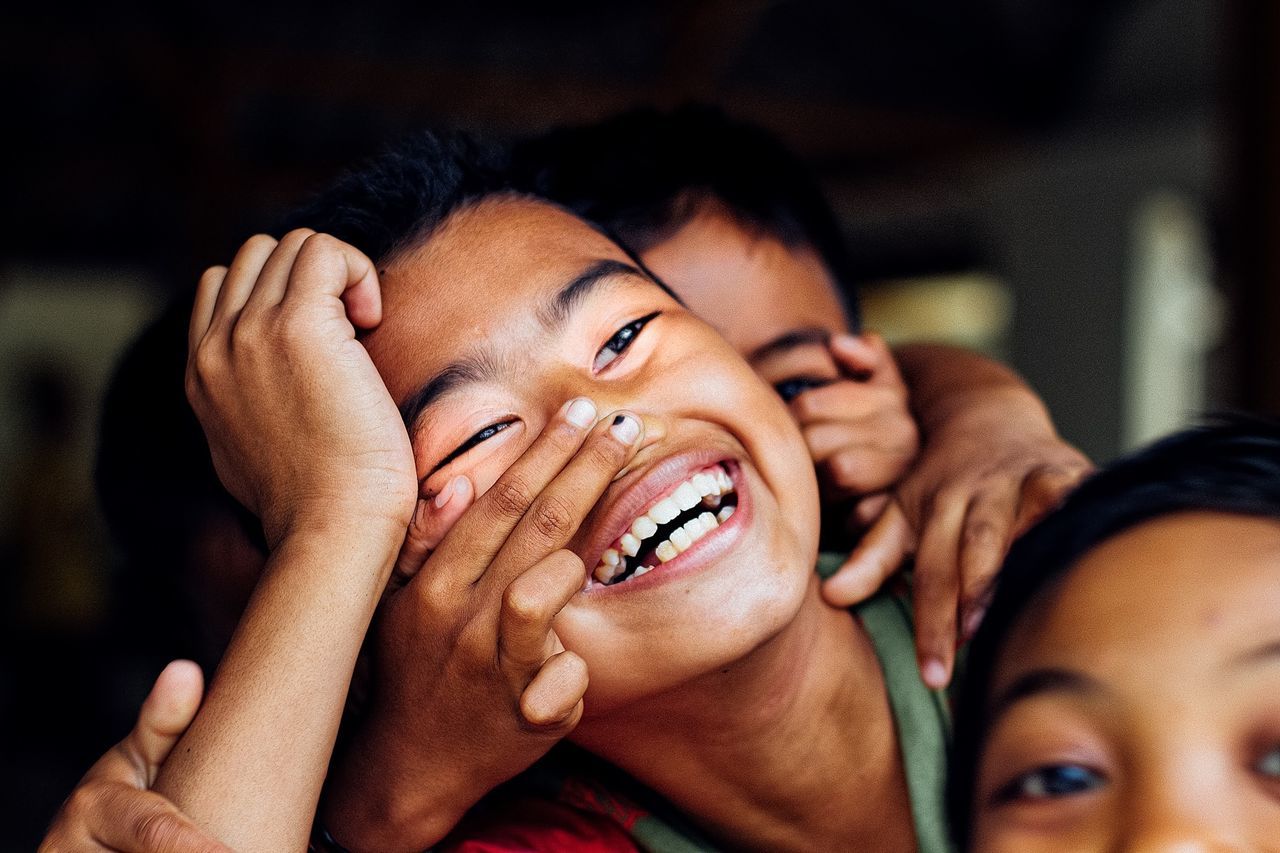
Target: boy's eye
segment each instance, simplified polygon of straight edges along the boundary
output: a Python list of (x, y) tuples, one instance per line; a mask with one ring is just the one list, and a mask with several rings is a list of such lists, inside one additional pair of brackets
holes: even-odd
[(1254, 770), (1259, 774), (1275, 780), (1280, 780), (1280, 745), (1276, 745), (1258, 759), (1254, 765)]
[(830, 378), (806, 376), (800, 376), (787, 379), (773, 385), (776, 391), (784, 402), (790, 402), (805, 391), (831, 384), (834, 380)]
[(603, 369), (623, 354), (643, 328), (662, 312), (654, 312), (630, 323), (620, 328), (598, 352), (593, 363), (593, 370), (598, 371)]
[(1085, 766), (1072, 764), (1042, 766), (1019, 776), (995, 792), (994, 799), (998, 804), (1019, 801), (1039, 801), (1083, 794), (1099, 787), (1106, 781), (1101, 773)]
[(452, 451), (432, 469), (431, 474), (467, 452), (471, 449), (509, 427), (516, 422), (515, 417), (507, 420), (495, 423), (485, 427), (473, 435)]

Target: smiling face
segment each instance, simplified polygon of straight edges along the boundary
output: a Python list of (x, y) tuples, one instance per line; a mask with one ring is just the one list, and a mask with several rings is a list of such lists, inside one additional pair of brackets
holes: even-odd
[(993, 680), (989, 737), (980, 764), (975, 800), (975, 851), (1246, 850), (1275, 849), (1280, 828), (1280, 523), (1242, 516), (1197, 512), (1168, 516), (1141, 524), (1091, 550), (1040, 603), (1028, 609), (1006, 641)]
[[(591, 570), (628, 545), (622, 536), (639, 534), (638, 558), (653, 570), (609, 586), (596, 579), (557, 616), (555, 628), (565, 646), (585, 658), (590, 672), (588, 714), (659, 692), (738, 659), (787, 626), (808, 594), (817, 539), (817, 498), (811, 463), (796, 428), (778, 399), (718, 335), (633, 266), (617, 245), (567, 213), (544, 203), (521, 199), (489, 199), (452, 216), (426, 243), (391, 262), (382, 275), (384, 320), (364, 341), (397, 404), (417, 410), (410, 433), (425, 495), (437, 491), (454, 476), (467, 474), (481, 494), (516, 459), (567, 399), (591, 397), (602, 415), (624, 407), (643, 419), (646, 437), (633, 461), (621, 472), (584, 523), (572, 545)], [(657, 539), (683, 544), (669, 522), (684, 521), (689, 488), (698, 491), (698, 500), (738, 502), (732, 518), (692, 537), (684, 552), (664, 563)], [(649, 531), (640, 516), (664, 518), (669, 497), (681, 515)]]
[(669, 238), (640, 254), (646, 265), (683, 297), (692, 310), (716, 329), (787, 401), (806, 388), (828, 383), (840, 374), (825, 343), (832, 335), (849, 331), (834, 280), (818, 254), (808, 247), (790, 248), (769, 234), (755, 234), (743, 228), (724, 208), (710, 203)]

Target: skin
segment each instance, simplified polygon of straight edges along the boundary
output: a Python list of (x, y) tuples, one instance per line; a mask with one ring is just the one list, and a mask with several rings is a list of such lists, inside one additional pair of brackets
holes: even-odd
[[(415, 460), (426, 494), (463, 472), (481, 495), (571, 395), (591, 397), (603, 411), (624, 404), (644, 421), (645, 445), (615, 479), (569, 546), (593, 564), (586, 545), (625, 488), (684, 453), (707, 450), (738, 463), (751, 503), (743, 523), (694, 564), (614, 588), (578, 593), (554, 618), (555, 635), (587, 664), (586, 711), (571, 737), (654, 787), (726, 841), (792, 848), (876, 837), (882, 849), (910, 849), (910, 828), (903, 780), (878, 665), (864, 633), (849, 615), (822, 603), (812, 565), (817, 552), (817, 494), (809, 455), (784, 405), (718, 335), (651, 282), (638, 275), (614, 275), (583, 299), (562, 330), (547, 331), (530, 309), (601, 260), (628, 262), (618, 247), (566, 213), (531, 201), (487, 201), (454, 217), (420, 249), (388, 265), (383, 276), (385, 318), (364, 341), (393, 398), (400, 404), (459, 355), (481, 353), (500, 368), (491, 380), (462, 386), (426, 409), (413, 429)], [(595, 371), (592, 360), (618, 327), (661, 311), (609, 367)], [(435, 467), (475, 431), (510, 416), (514, 424), (443, 467)], [(842, 710), (814, 719), (815, 706)], [(762, 701), (741, 704), (743, 694)]]
[(1280, 588), (1274, 577), (1280, 558), (1280, 522), (1204, 511), (1162, 517), (1126, 531), (1090, 551), (1046, 597), (1025, 613), (1006, 643), (993, 686), (994, 715), (978, 774), (975, 851), (1280, 850), (1280, 633)]
[(918, 655), (924, 682), (937, 689), (949, 683), (958, 638), (970, 635), (980, 621), (990, 583), (1012, 540), (1050, 509), (1091, 469), (1087, 459), (1060, 439), (1042, 403), (1014, 374), (999, 365), (960, 349), (926, 344), (903, 347), (893, 354), (874, 333), (851, 337), (835, 281), (817, 253), (805, 246), (788, 246), (770, 235), (747, 230), (722, 206), (712, 200), (668, 238), (642, 252), (643, 261), (722, 334), (759, 374), (787, 397), (817, 467), (829, 513), (823, 525), (832, 531), (867, 529), (843, 567), (823, 585), (824, 597), (836, 606), (849, 606), (872, 595), (914, 553), (915, 559), (914, 605)]

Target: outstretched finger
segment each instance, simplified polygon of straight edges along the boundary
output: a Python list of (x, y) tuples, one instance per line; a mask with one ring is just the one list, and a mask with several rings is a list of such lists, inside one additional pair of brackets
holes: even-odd
[(922, 677), (926, 685), (933, 689), (942, 689), (949, 683), (953, 666), (957, 639), (957, 615), (960, 584), (958, 561), (959, 541), (968, 505), (967, 496), (936, 496), (925, 518), (915, 565), (914, 582), (914, 604), (917, 651)]
[(562, 469), (582, 444), (596, 418), (597, 410), (593, 402), (585, 398), (577, 398), (567, 403), (523, 453), (474, 504), (456, 523), (431, 558), (439, 566), (431, 582), (451, 586), (471, 585), (480, 578), (536, 498)]
[(980, 493), (972, 499), (964, 523), (959, 557), (960, 575), (960, 621), (962, 637), (969, 637), (981, 617), (980, 610), (983, 602), (1013, 538), (1013, 526), (1017, 509), (1017, 487), (1005, 486)]
[(903, 512), (896, 502), (891, 502), (877, 521), (868, 531), (843, 565), (822, 584), (823, 599), (834, 606), (847, 607), (871, 597), (900, 567), (914, 546), (914, 534)]

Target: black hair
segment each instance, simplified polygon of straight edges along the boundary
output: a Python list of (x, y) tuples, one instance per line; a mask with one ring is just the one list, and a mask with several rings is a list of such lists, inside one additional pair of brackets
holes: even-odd
[(454, 213), (489, 196), (516, 194), (508, 179), (508, 160), (505, 149), (459, 132), (418, 132), (343, 175), (306, 205), (285, 219), (285, 229), (307, 227), (333, 236), (357, 248), (380, 266), (411, 245), (421, 242)]
[(997, 579), (991, 606), (968, 651), (967, 664), (956, 707), (956, 726), (947, 797), (951, 832), (960, 849), (967, 849), (972, 829), (972, 813), (977, 772), (986, 737), (986, 706), (996, 665), (1010, 633), (1022, 615), (1056, 587), (1056, 583), (1089, 551), (1125, 530), (1159, 517), (1186, 511), (1211, 511), (1280, 520), (1280, 423), (1247, 416), (1221, 417), (1207, 425), (1182, 431), (1104, 468), (1085, 482), (1059, 507), (1014, 544)]
[[(154, 627), (152, 644), (212, 665), (221, 651), (219, 638), (206, 636), (192, 599), (192, 579), (187, 572), (193, 543), (211, 518), (218, 514), (232, 518), (253, 545), (265, 555), (266, 547), (258, 520), (225, 491), (214, 470), (205, 436), (185, 396), (184, 379), (192, 298), (177, 300), (131, 345), (114, 372), (104, 401), (94, 475), (96, 492), (109, 529), (124, 558), (120, 599), (125, 605), (161, 602), (140, 622)], [(508, 191), (502, 151), (459, 133), (435, 134), (421, 131), (342, 177), (285, 220), (285, 229), (304, 225), (347, 241), (381, 264), (431, 232), (452, 213), (486, 196)], [(169, 617), (167, 626), (158, 626), (161, 616)]]
[(832, 275), (852, 330), (860, 328), (852, 261), (833, 212), (806, 166), (774, 135), (760, 126), (732, 119), (713, 106), (687, 105), (668, 111), (642, 107), (590, 126), (561, 128), (515, 146), (512, 163), (513, 181), (528, 191), (558, 203), (599, 226), (630, 251), (641, 254), (666, 239), (711, 205), (718, 203), (747, 231), (770, 235), (790, 248), (808, 247), (816, 252)]

